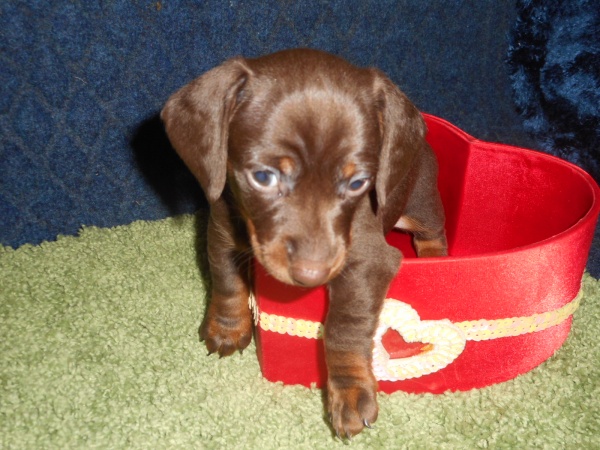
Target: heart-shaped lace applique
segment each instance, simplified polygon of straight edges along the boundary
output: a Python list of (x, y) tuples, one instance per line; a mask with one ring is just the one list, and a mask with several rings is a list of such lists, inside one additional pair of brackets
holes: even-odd
[[(409, 304), (393, 299), (386, 299), (379, 321), (379, 325), (374, 338), (373, 363), (373, 371), (377, 380), (396, 381), (418, 377), (439, 371), (454, 361), (463, 352), (466, 342), (466, 338), (462, 330), (453, 324), (449, 320), (421, 321), (419, 315)], [(413, 356), (392, 359), (382, 343), (382, 337), (390, 328), (398, 332), (407, 343), (421, 342), (426, 350)]]

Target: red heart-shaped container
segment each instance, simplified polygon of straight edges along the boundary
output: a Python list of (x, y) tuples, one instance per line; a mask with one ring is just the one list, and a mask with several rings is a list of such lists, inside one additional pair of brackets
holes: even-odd
[[(390, 309), (381, 320), (380, 338), (375, 345), (374, 369), (382, 391), (433, 392), (478, 388), (511, 379), (534, 368), (549, 357), (563, 344), (570, 330), (573, 310), (578, 306), (580, 285), (600, 208), (598, 186), (588, 174), (574, 165), (540, 152), (477, 140), (440, 118), (424, 114), (428, 127), (427, 139), (438, 157), (440, 169), (438, 182), (447, 217), (446, 226), (450, 256), (443, 258), (416, 258), (408, 236), (399, 232), (391, 232), (387, 242), (401, 249), (405, 257), (388, 293)], [(269, 380), (295, 384), (324, 386), (326, 378), (323, 344), (318, 333), (327, 313), (327, 297), (325, 288), (303, 289), (276, 282), (256, 263), (255, 294), (258, 324), (256, 333), (258, 354), (263, 375)], [(395, 325), (394, 320), (407, 323)]]

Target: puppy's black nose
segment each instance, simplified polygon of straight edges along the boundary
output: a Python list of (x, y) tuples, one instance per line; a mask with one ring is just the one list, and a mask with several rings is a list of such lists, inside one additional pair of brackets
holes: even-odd
[(293, 280), (299, 285), (306, 287), (314, 287), (323, 284), (328, 281), (328, 278), (330, 273), (330, 269), (324, 262), (305, 260), (298, 260), (293, 262), (290, 267), (290, 274)]

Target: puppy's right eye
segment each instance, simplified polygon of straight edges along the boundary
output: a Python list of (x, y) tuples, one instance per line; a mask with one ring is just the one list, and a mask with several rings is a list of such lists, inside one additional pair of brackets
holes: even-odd
[(249, 175), (249, 179), (251, 183), (255, 188), (263, 190), (271, 190), (277, 187), (279, 183), (279, 178), (277, 173), (271, 170), (265, 169), (252, 172)]

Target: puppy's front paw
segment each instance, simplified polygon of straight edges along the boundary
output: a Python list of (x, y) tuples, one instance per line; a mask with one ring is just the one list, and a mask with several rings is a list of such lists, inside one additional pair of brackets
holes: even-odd
[(252, 335), (252, 324), (251, 313), (248, 307), (243, 305), (239, 308), (235, 309), (229, 308), (225, 309), (217, 302), (213, 301), (210, 305), (205, 319), (200, 331), (201, 338), (205, 343), (209, 353), (210, 354), (218, 352), (221, 357), (228, 356), (232, 354), (237, 350), (241, 351), (247, 347), (251, 341)]
[(378, 414), (378, 407), (376, 397), (377, 385), (375, 380), (372, 376), (370, 379), (352, 381), (349, 385), (343, 387), (344, 382), (337, 382), (333, 379), (328, 380), (328, 410), (331, 423), (338, 437), (342, 439), (347, 438), (351, 438), (362, 431), (365, 426), (369, 428), (376, 421)]

